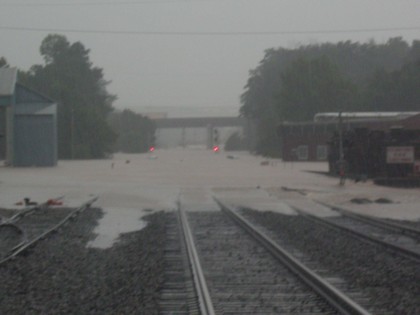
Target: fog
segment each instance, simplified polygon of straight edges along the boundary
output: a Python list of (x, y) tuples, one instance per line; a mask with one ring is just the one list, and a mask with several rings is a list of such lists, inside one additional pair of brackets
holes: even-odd
[[(401, 36), (409, 42), (420, 36), (420, 26), (418, 22), (420, 1), (335, 1), (331, 0), (315, 1), (240, 0), (188, 1), (176, 0), (158, 1), (84, 1), (72, 2), (67, 0), (31, 1), (20, 1), (0, 0), (0, 56), (4, 56), (11, 65), (26, 70), (34, 64), (43, 62), (38, 51), (41, 41), (49, 33), (65, 34), (70, 42), (81, 41), (90, 51), (91, 62), (104, 69), (106, 79), (112, 81), (108, 88), (109, 92), (119, 95), (114, 105), (118, 108), (129, 108), (139, 112), (147, 108), (159, 111), (168, 107), (180, 107), (185, 112), (192, 108), (199, 108), (197, 115), (235, 115), (239, 106), (239, 97), (247, 80), (249, 70), (256, 67), (263, 56), (265, 49), (279, 46), (293, 48), (301, 44), (348, 40), (365, 42), (371, 39), (382, 43), (391, 37)], [(217, 114), (211, 114), (213, 108), (217, 108)]]

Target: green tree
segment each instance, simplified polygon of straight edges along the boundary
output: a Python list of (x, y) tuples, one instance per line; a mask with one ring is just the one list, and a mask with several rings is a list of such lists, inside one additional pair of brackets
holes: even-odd
[[(279, 141), (276, 131), (277, 127), (281, 120), (275, 107), (281, 84), (281, 69), (285, 68), (294, 58), (292, 51), (281, 48), (278, 50), (272, 49), (266, 50), (264, 57), (257, 68), (250, 71), (250, 76), (245, 87), (245, 91), (241, 96), (241, 102), (240, 115), (249, 119), (254, 123), (256, 130), (256, 140), (255, 147), (251, 149), (256, 153), (271, 156), (280, 156), (281, 153), (278, 145)], [(277, 58), (280, 54), (283, 58)]]
[(111, 114), (109, 120), (110, 124), (117, 135), (116, 145), (114, 150), (127, 153), (143, 153), (148, 151), (150, 147), (154, 145), (156, 125), (153, 121), (146, 117), (126, 109), (121, 112), (115, 112)]
[(379, 70), (373, 75), (366, 88), (364, 98), (365, 106), (372, 110), (381, 111), (420, 111), (420, 53), (415, 61), (405, 64), (400, 70), (389, 72), (383, 70)]
[(246, 150), (247, 146), (247, 144), (245, 140), (238, 132), (234, 132), (234, 133), (230, 135), (230, 136), (226, 141), (224, 148), (225, 151), (239, 151)]
[(9, 66), (7, 62), (6, 58), (2, 57), (0, 57), (0, 68), (4, 67), (8, 67)]
[(45, 65), (35, 65), (27, 72), (20, 72), (20, 81), (25, 84), (47, 95), (58, 102), (58, 146), (59, 158), (102, 158), (111, 153), (113, 144), (115, 140), (115, 135), (106, 120), (109, 113), (113, 111), (112, 104), (116, 97), (108, 93), (106, 89), (109, 82), (105, 81), (102, 69), (92, 65), (89, 56), (89, 51), (80, 42), (70, 43), (64, 35), (51, 34), (44, 39), (40, 47), (40, 52), (45, 61)]
[[(253, 121), (256, 127), (257, 153), (272, 155), (279, 155), (279, 142), (275, 131), (279, 123), (284, 120), (299, 120), (312, 119), (311, 115), (317, 111), (359, 110), (363, 111), (371, 109), (373, 105), (366, 101), (367, 97), (362, 97), (371, 87), (366, 86), (377, 84), (371, 82), (373, 73), (381, 69), (387, 73), (398, 72), (405, 62), (416, 60), (420, 49), (420, 41), (414, 41), (411, 46), (400, 37), (389, 39), (386, 43), (378, 44), (373, 41), (362, 43), (347, 41), (340, 42), (336, 44), (329, 43), (301, 46), (295, 49), (275, 48), (266, 50), (263, 58), (256, 68), (251, 71), (244, 91), (240, 98), (241, 102), (240, 114)], [(398, 110), (398, 105), (394, 103), (393, 108)], [(378, 94), (374, 95), (378, 98), (385, 97)], [(329, 88), (330, 84), (337, 89)], [(383, 80), (391, 80), (384, 76)]]
[(344, 78), (339, 71), (338, 67), (331, 62), (326, 56), (321, 58), (309, 59), (300, 58), (292, 63), (282, 74), (282, 83), (280, 89), (280, 93), (276, 107), (279, 116), (283, 120), (295, 121), (304, 120), (311, 120), (317, 112), (323, 112), (345, 110), (350, 110), (357, 107), (357, 88), (349, 80)]
[(382, 68), (375, 71), (371, 78), (368, 81), (365, 87), (363, 96), (364, 100), (365, 108), (371, 111), (384, 111), (389, 110), (391, 106), (388, 93), (389, 93), (388, 89), (392, 86), (392, 79), (390, 74), (386, 70)]

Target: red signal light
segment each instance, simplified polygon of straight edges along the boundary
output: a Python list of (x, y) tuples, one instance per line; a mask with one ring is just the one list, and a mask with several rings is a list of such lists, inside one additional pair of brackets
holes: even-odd
[(150, 152), (154, 152), (155, 151), (155, 147), (153, 146), (152, 145), (149, 149)]
[(220, 149), (219, 146), (214, 146), (213, 148), (213, 152), (219, 152)]

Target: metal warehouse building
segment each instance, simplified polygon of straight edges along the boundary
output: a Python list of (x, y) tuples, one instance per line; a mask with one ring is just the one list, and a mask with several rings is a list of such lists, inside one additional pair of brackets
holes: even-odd
[(0, 68), (0, 159), (5, 160), (6, 165), (15, 166), (55, 166), (57, 163), (57, 129), (56, 125), (57, 117), (57, 107), (54, 101), (18, 83), (17, 82), (17, 68)]

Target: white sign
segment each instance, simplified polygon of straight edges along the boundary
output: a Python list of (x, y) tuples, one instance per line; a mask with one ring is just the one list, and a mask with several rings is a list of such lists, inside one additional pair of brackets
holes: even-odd
[(399, 147), (387, 147), (386, 158), (388, 164), (409, 164), (414, 163), (414, 147), (410, 146), (403, 146)]

